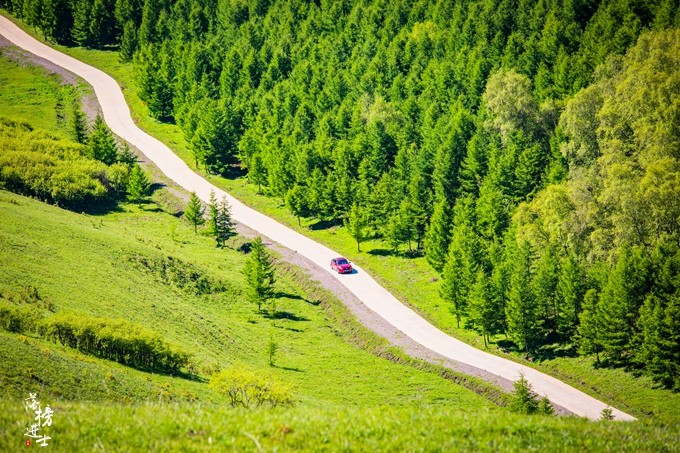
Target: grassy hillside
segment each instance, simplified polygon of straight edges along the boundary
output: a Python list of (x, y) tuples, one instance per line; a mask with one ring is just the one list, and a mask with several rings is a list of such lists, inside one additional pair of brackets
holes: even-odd
[(0, 49), (0, 103), (5, 117), (9, 111), (15, 121), (28, 121), (35, 127), (52, 131), (63, 131), (64, 124), (60, 119), (63, 115), (62, 83), (56, 75), (48, 76), (44, 69), (11, 60), (2, 54), (17, 54), (12, 49)]
[[(447, 381), (407, 367), (398, 366), (346, 344), (337, 333), (338, 326), (331, 323), (312, 294), (306, 293), (283, 272), (277, 284), (279, 319), (266, 319), (243, 295), (244, 279), (241, 273), (246, 256), (232, 249), (216, 250), (210, 238), (195, 235), (189, 226), (155, 206), (126, 207), (126, 211), (98, 217), (74, 214), (5, 192), (0, 199), (0, 266), (3, 270), (0, 285), (3, 294), (19, 294), (31, 288), (58, 313), (72, 312), (92, 316), (126, 320), (148, 327), (192, 354), (200, 378), (208, 378), (211, 371), (242, 361), (258, 368), (268, 368), (267, 344), (272, 336), (280, 346), (274, 371), (284, 380), (296, 386), (299, 401), (313, 406), (390, 404), (394, 405), (459, 403), (472, 408), (492, 407), (487, 401)], [(190, 288), (159, 274), (161, 268), (189, 269), (225, 289), (200, 295)], [(24, 347), (47, 348), (63, 360), (62, 349), (32, 338)], [(178, 392), (196, 392), (195, 383), (174, 380)], [(49, 386), (53, 379), (37, 376)], [(395, 383), (389, 387), (382, 385), (387, 378)], [(209, 400), (212, 396), (204, 388), (203, 393)], [(42, 309), (43, 315), (50, 316), (50, 311)], [(55, 387), (48, 390), (68, 392)]]
[[(128, 320), (146, 326), (193, 354), (196, 378), (149, 373), (86, 355), (31, 334), (21, 335), (0, 331), (0, 451), (13, 451), (23, 446), (25, 428), (31, 421), (22, 404), (28, 392), (37, 392), (41, 401), (55, 409), (50, 445), (58, 451), (123, 450), (251, 450), (296, 449), (312, 451), (438, 450), (521, 451), (550, 447), (555, 450), (673, 451), (680, 448), (680, 430), (672, 415), (677, 405), (669, 394), (660, 392), (650, 400), (633, 401), (637, 416), (647, 407), (664, 416), (637, 423), (626, 424), (512, 415), (481, 397), (434, 374), (383, 360), (346, 342), (361, 344), (371, 351), (385, 350), (385, 344), (355, 326), (339, 303), (301, 278), (283, 262), (279, 267), (278, 308), (287, 315), (273, 321), (262, 316), (244, 299), (241, 269), (247, 256), (233, 249), (217, 250), (209, 238), (194, 235), (192, 228), (162, 210), (166, 204), (124, 205), (120, 211), (97, 217), (72, 213), (0, 190), (0, 292), (2, 303), (30, 307), (45, 317), (68, 313)], [(294, 386), (295, 408), (243, 410), (229, 408), (226, 399), (209, 388), (206, 381), (211, 372), (231, 364), (244, 362), (262, 372), (270, 372)], [(143, 262), (189, 269), (221, 289), (203, 295), (177, 280), (163, 278), (158, 266), (143, 266)], [(275, 367), (269, 367), (266, 347), (271, 335), (280, 345)], [(630, 382), (622, 379), (622, 395), (636, 390)], [(153, 199), (166, 200), (173, 197), (163, 189)], [(46, 95), (28, 89), (25, 100), (37, 102), (31, 95)], [(606, 379), (595, 392), (610, 386)], [(243, 238), (230, 244), (236, 249)]]
[[(317, 228), (316, 220), (303, 220), (299, 227), (297, 220), (278, 199), (265, 197), (257, 194), (257, 187), (243, 178), (227, 179), (209, 175), (203, 175), (214, 184), (226, 190), (241, 200), (264, 213), (349, 257), (367, 270), (397, 297), (446, 332), (479, 348), (484, 348), (483, 338), (470, 330), (456, 328), (455, 317), (439, 295), (441, 281), (423, 257), (408, 257), (384, 253), (390, 247), (381, 240), (371, 240), (362, 244), (362, 253), (356, 253), (356, 244), (344, 227)], [(497, 343), (492, 343), (488, 350), (493, 353), (525, 364), (558, 377), (579, 389), (613, 405), (641, 417), (650, 416), (667, 420), (680, 420), (680, 395), (671, 391), (656, 389), (648, 378), (635, 376), (618, 369), (595, 368), (595, 357), (561, 358), (536, 362), (528, 361), (521, 355), (509, 353)], [(135, 120), (144, 129), (161, 139), (196, 170), (185, 141), (179, 128), (167, 123), (159, 123), (151, 118), (146, 107), (135, 94), (131, 68), (119, 62), (115, 53), (62, 47), (61, 50), (104, 70), (118, 80), (121, 85)], [(495, 339), (500, 343), (504, 338), (500, 336)]]
[[(133, 405), (114, 404), (110, 405), (61, 403), (51, 429), (52, 445), (59, 451), (91, 451), (93, 444), (105, 451), (351, 451), (503, 451), (514, 452), (551, 450), (556, 452), (577, 451), (597, 452), (605, 451), (640, 452), (676, 451), (680, 445), (678, 432), (643, 423), (626, 424), (593, 422), (506, 414), (466, 413), (454, 408), (446, 409), (429, 408), (413, 412), (403, 408), (386, 407), (351, 409), (304, 408), (250, 411), (229, 409), (201, 404), (167, 404), (149, 403)], [(22, 439), (8, 435), (21, 432), (26, 418), (20, 401), (4, 401), (0, 417), (0, 446), (4, 450), (17, 449)]]

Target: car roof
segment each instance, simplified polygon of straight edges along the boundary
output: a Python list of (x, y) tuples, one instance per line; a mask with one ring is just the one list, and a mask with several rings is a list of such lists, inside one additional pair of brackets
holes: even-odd
[(340, 257), (333, 258), (333, 260), (348, 260), (345, 258), (340, 256)]

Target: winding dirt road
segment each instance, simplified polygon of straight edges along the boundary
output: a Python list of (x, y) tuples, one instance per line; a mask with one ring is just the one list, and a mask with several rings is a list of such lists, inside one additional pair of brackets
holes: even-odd
[[(164, 144), (139, 129), (133, 121), (121, 90), (116, 81), (103, 72), (55, 50), (39, 42), (21, 30), (7, 18), (0, 16), (0, 34), (15, 45), (70, 71), (88, 82), (94, 89), (102, 110), (104, 119), (113, 132), (139, 149), (169, 178), (187, 190), (196, 192), (202, 200), (207, 201), (212, 190), (220, 198), (225, 195), (231, 205), (234, 219), (262, 235), (303, 256), (328, 272), (353, 294), (367, 307), (412, 340), (432, 351), (451, 360), (469, 365), (508, 380), (516, 381), (522, 372), (539, 395), (546, 395), (554, 403), (577, 415), (598, 420), (606, 404), (552, 377), (525, 366), (476, 349), (442, 332), (399, 301), (358, 266), (357, 273), (349, 275), (337, 275), (328, 269), (330, 259), (339, 254), (250, 208), (213, 185), (194, 172)], [(613, 408), (613, 414), (617, 420), (636, 420), (632, 416)]]

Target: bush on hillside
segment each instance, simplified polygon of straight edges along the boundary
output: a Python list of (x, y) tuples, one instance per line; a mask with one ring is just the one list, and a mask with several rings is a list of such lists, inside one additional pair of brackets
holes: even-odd
[(5, 330), (15, 333), (24, 333), (34, 330), (39, 319), (39, 315), (33, 310), (27, 307), (20, 307), (1, 299), (0, 300), (0, 327)]
[(48, 132), (33, 130), (30, 125), (0, 117), (0, 186), (10, 191), (23, 195), (29, 196), (70, 209), (81, 209), (90, 208), (107, 201), (122, 197), (126, 193), (131, 165), (120, 162), (109, 165), (93, 158), (86, 146), (54, 135)]
[(115, 361), (124, 365), (146, 370), (176, 373), (189, 364), (190, 355), (169, 344), (158, 334), (141, 326), (118, 319), (98, 318), (72, 314), (51, 316), (41, 324), (39, 328), (40, 334), (51, 340), (92, 355), (102, 358)]
[(233, 407), (239, 406), (248, 407), (254, 405), (258, 407), (267, 404), (273, 407), (293, 404), (293, 396), (290, 387), (273, 376), (249, 368), (243, 365), (235, 365), (212, 376), (209, 384), (211, 388), (228, 396)]

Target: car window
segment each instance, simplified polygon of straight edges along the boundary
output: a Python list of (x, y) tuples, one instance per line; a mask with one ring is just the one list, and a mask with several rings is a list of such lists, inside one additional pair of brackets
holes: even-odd
[(341, 260), (337, 260), (337, 264), (341, 265), (348, 264), (347, 260), (343, 260), (345, 259)]

